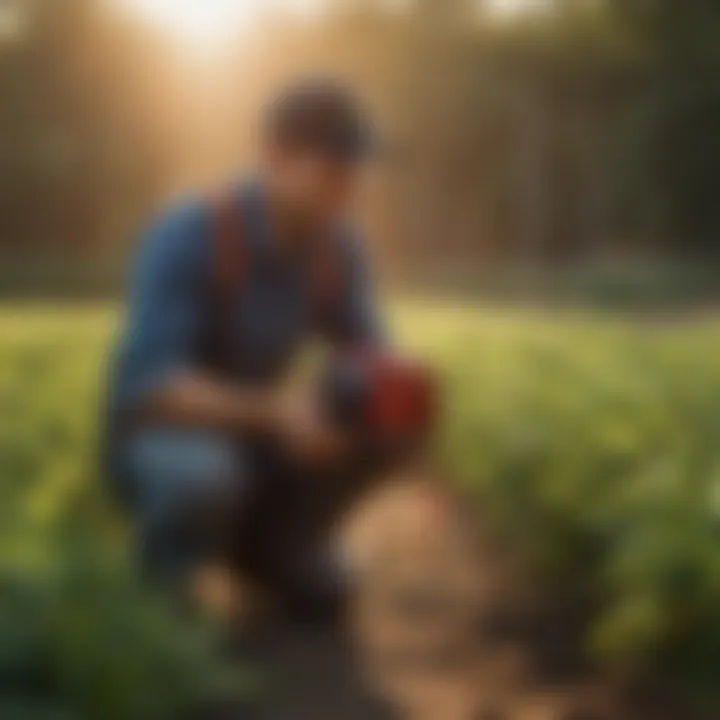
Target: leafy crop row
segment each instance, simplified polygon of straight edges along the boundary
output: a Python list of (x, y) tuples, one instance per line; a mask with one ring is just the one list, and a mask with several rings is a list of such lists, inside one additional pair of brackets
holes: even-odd
[[(447, 388), (446, 419), (441, 445), (444, 458), (460, 482), (482, 495), (532, 557), (549, 582), (593, 595), (597, 609), (586, 637), (589, 649), (611, 666), (647, 669), (661, 662), (683, 672), (688, 681), (710, 685), (720, 658), (720, 334), (715, 323), (633, 323), (563, 314), (494, 313), (437, 304), (402, 306), (394, 316), (403, 343), (432, 357), (441, 369)], [(219, 671), (196, 632), (175, 626), (153, 599), (145, 598), (128, 567), (125, 532), (104, 496), (93, 468), (98, 396), (108, 336), (116, 316), (108, 310), (31, 311), (7, 309), (0, 319), (0, 468), (0, 556), (3, 580), (15, 589), (0, 594), (0, 717), (3, 701), (20, 707), (32, 697), (66, 710), (68, 718), (134, 718), (171, 716), (178, 704), (189, 703)]]

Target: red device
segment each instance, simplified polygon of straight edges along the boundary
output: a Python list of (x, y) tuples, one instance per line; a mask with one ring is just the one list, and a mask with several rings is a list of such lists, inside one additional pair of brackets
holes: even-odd
[(387, 449), (415, 447), (428, 441), (436, 428), (439, 411), (437, 378), (430, 368), (418, 361), (394, 353), (363, 349), (351, 349), (336, 352), (326, 368), (322, 383), (323, 405), (329, 413), (331, 421), (354, 433), (369, 446)]

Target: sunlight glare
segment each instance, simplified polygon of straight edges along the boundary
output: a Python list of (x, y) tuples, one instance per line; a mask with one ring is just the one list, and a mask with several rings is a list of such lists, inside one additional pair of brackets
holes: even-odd
[(551, 0), (487, 0), (487, 6), (491, 12), (499, 16), (511, 17), (517, 15), (529, 12), (545, 11), (551, 8), (552, 4)]
[(145, 22), (176, 35), (183, 40), (202, 43), (211, 43), (230, 33), (243, 29), (252, 23), (262, 7), (262, 1), (254, 0), (119, 0), (129, 11)]

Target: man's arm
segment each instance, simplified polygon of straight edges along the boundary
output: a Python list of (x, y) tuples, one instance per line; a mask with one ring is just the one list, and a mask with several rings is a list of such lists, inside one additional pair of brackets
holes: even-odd
[(123, 394), (126, 414), (147, 421), (231, 431), (271, 432), (281, 411), (276, 401), (266, 392), (252, 387), (237, 388), (204, 374), (197, 366), (197, 354), (202, 332), (204, 303), (211, 283), (212, 248), (207, 236), (211, 229), (207, 211), (198, 204), (173, 209), (151, 228), (144, 239), (132, 274), (124, 353), (126, 384)]
[(279, 404), (268, 390), (248, 387), (233, 387), (200, 372), (187, 371), (178, 373), (148, 398), (146, 404), (140, 409), (141, 417), (145, 420), (176, 425), (184, 425), (233, 432), (243, 431), (253, 434), (270, 434), (278, 428)]

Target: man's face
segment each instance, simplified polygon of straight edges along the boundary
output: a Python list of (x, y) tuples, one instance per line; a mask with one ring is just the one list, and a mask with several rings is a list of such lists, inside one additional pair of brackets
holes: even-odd
[(311, 150), (288, 150), (280, 148), (271, 148), (267, 154), (267, 165), (274, 188), (297, 215), (299, 219), (317, 226), (329, 224), (343, 217), (351, 207), (362, 173), (359, 164), (352, 161), (333, 158)]

